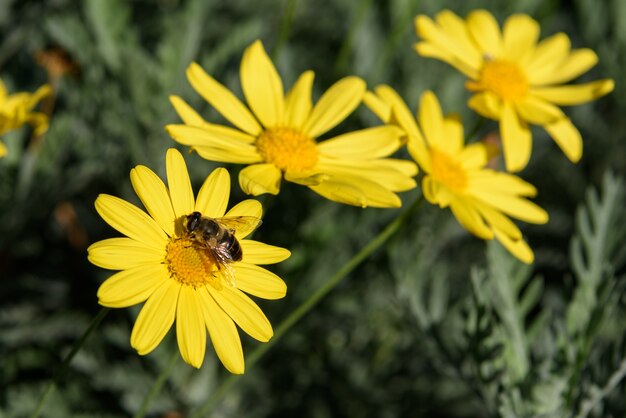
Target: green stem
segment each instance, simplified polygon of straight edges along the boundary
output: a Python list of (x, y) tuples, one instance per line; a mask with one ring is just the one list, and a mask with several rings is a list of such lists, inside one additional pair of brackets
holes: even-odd
[(173, 352), (166, 366), (159, 375), (148, 393), (145, 397), (141, 406), (132, 418), (143, 418), (145, 414), (148, 407), (154, 398), (160, 391), (162, 387), (167, 380), (176, 361), (179, 355), (177, 348)]
[(285, 9), (285, 13), (282, 20), (280, 30), (277, 41), (273, 49), (271, 54), (273, 63), (276, 63), (279, 54), (287, 40), (290, 32), (292, 23), (294, 18), (297, 0), (287, 0), (287, 4)]
[(98, 314), (94, 318), (85, 332), (77, 343), (68, 354), (64, 360), (59, 370), (55, 374), (49, 383), (44, 393), (40, 399), (35, 410), (31, 416), (31, 418), (37, 418), (40, 414), (47, 400), (52, 393), (56, 385), (59, 383), (66, 373), (70, 363), (73, 358), (88, 338), (92, 331), (94, 331), (109, 311), (109, 308), (102, 308)]
[[(259, 346), (248, 356), (246, 369), (250, 370), (261, 357), (275, 344), (279, 341), (286, 332), (306, 314), (325, 296), (362, 262), (381, 246), (395, 233), (414, 210), (418, 207), (422, 200), (420, 195), (415, 202), (395, 219), (367, 245), (338, 270), (330, 279), (294, 310), (276, 327), (273, 338), (268, 342)], [(214, 393), (194, 412), (190, 414), (189, 418), (197, 418), (204, 417), (217, 401), (237, 382), (241, 379), (242, 375), (230, 375)]]
[(356, 7), (355, 15), (351, 23), (338, 54), (338, 57), (335, 63), (334, 71), (339, 74), (343, 72), (348, 62), (350, 53), (353, 47), (353, 42), (356, 37), (357, 31), (366, 19), (367, 13), (371, 7), (372, 0), (361, 0)]

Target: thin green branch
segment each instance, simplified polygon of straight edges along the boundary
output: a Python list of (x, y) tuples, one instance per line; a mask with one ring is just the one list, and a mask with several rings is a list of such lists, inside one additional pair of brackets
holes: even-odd
[(144, 417), (148, 407), (156, 395), (161, 391), (162, 387), (167, 380), (179, 355), (178, 349), (174, 349), (172, 354), (165, 368), (161, 372), (148, 393), (145, 397), (140, 408), (138, 410), (134, 415), (133, 418), (142, 418)]

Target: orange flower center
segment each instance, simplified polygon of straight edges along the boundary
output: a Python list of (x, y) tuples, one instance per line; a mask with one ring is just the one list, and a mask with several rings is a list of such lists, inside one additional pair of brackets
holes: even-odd
[(174, 238), (167, 244), (165, 261), (170, 272), (171, 278), (184, 285), (191, 286), (195, 288), (207, 285), (211, 285), (218, 290), (222, 288), (221, 275), (215, 274), (219, 271), (214, 259), (210, 254), (207, 249), (203, 248), (196, 242), (187, 236), (180, 238)]
[(289, 128), (271, 128), (262, 132), (256, 141), (256, 147), (265, 162), (273, 164), (283, 171), (300, 172), (308, 170), (314, 167), (318, 159), (318, 153), (315, 140), (312, 138), (296, 130)]
[(490, 91), (504, 100), (515, 100), (525, 97), (528, 91), (528, 82), (525, 75), (516, 63), (497, 59), (493, 60), (486, 60), (479, 74), (479, 79), (476, 81), (468, 81), (465, 86), (471, 91)]
[(460, 194), (464, 192), (467, 185), (467, 177), (465, 171), (461, 165), (446, 153), (435, 149), (431, 149), (431, 174), (434, 179), (456, 193)]

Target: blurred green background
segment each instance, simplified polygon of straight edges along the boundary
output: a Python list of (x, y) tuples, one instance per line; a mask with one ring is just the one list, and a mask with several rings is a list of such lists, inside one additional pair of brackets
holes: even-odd
[[(98, 311), (96, 289), (111, 274), (88, 263), (85, 253), (89, 243), (120, 235), (101, 220), (92, 205), (98, 193), (109, 193), (139, 204), (131, 188), (128, 171), (137, 164), (147, 165), (163, 177), (165, 149), (176, 145), (164, 132), (164, 125), (179, 122), (167, 96), (181, 95), (210, 121), (223, 121), (188, 85), (184, 69), (195, 59), (213, 76), (240, 94), (238, 67), (243, 50), (256, 38), (265, 42), (287, 87), (305, 70), (315, 70), (315, 97), (346, 74), (362, 76), (371, 88), (383, 82), (395, 87), (414, 109), (423, 90), (435, 90), (445, 111), (460, 113), (468, 131), (479, 119), (467, 109), (463, 77), (449, 66), (414, 54), (413, 16), (448, 8), (463, 16), (476, 7), (489, 9), (501, 22), (511, 13), (526, 12), (542, 24), (542, 38), (564, 30), (575, 47), (589, 47), (598, 52), (600, 63), (578, 81), (615, 78), (616, 91), (599, 101), (566, 110), (584, 137), (584, 155), (579, 165), (570, 164), (543, 130), (535, 129), (531, 164), (520, 174), (540, 190), (536, 202), (548, 210), (552, 220), (545, 226), (522, 226), (537, 259), (532, 268), (519, 265), (497, 245), (487, 245), (461, 229), (449, 212), (425, 204), (385, 248), (365, 262), (284, 337), (206, 415), (220, 417), (596, 417), (626, 417), (624, 374), (626, 370), (624, 275), (626, 210), (621, 177), (626, 169), (626, 95), (623, 75), (626, 57), (626, 3), (620, 0), (424, 1), (396, 0), (251, 1), (0, 0), (0, 75), (10, 91), (32, 91), (49, 81), (55, 89), (50, 129), (38, 143), (27, 127), (3, 136), (10, 154), (0, 161), (0, 418), (29, 416), (49, 380)], [(400, 210), (360, 209), (332, 203), (295, 184), (284, 184), (279, 196), (262, 199), (267, 212), (255, 239), (291, 249), (293, 256), (272, 269), (288, 283), (287, 298), (277, 301), (257, 301), (274, 325), (280, 322), (391, 220)], [(134, 414), (176, 346), (174, 332), (148, 357), (137, 356), (128, 343), (137, 308), (111, 311), (87, 342), (44, 409), (45, 417), (122, 417)], [(203, 403), (228, 376), (210, 348), (199, 372), (178, 359), (170, 378), (148, 410), (151, 417), (183, 417)], [(218, 165), (184, 151), (196, 192), (206, 175)], [(378, 123), (363, 106), (332, 134)], [(239, 166), (229, 166), (234, 186), (231, 203), (246, 198), (236, 186)], [(471, 141), (492, 133), (497, 125), (488, 121)], [(245, 354), (260, 344), (242, 333)], [(414, 201), (420, 191), (403, 193), (405, 204)]]

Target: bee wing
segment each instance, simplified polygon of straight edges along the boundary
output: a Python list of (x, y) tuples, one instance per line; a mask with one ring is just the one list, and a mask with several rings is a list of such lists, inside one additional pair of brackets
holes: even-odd
[(259, 218), (251, 216), (234, 216), (232, 217), (228, 217), (216, 218), (216, 221), (226, 228), (234, 231), (236, 237), (246, 236), (254, 231), (263, 221)]
[(206, 249), (208, 254), (211, 258), (217, 268), (217, 270), (222, 276), (225, 280), (227, 284), (233, 287), (236, 286), (234, 270), (232, 266), (233, 261), (228, 251), (221, 247), (210, 247)]

